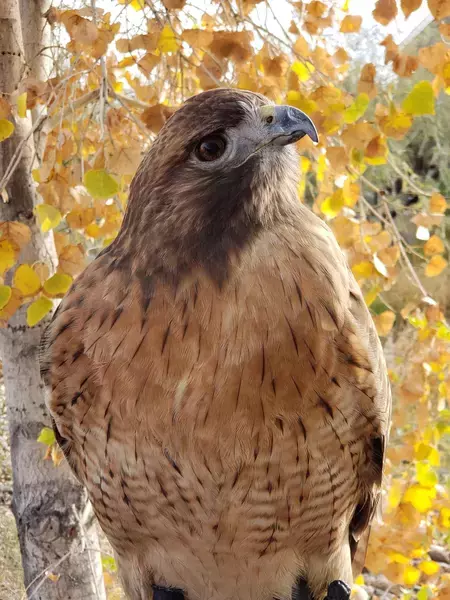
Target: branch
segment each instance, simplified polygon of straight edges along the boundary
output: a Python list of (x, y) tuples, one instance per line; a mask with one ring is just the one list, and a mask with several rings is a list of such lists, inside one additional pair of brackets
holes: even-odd
[(96, 89), (80, 97), (74, 101), (62, 111), (62, 113), (59, 112), (52, 116), (49, 123), (51, 129), (57, 126), (61, 119), (63, 119), (71, 113), (93, 101), (99, 100), (100, 93), (100, 89)]

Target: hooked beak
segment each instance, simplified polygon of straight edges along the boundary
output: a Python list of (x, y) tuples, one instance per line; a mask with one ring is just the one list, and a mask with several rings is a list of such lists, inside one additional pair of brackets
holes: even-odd
[(307, 134), (313, 142), (318, 142), (318, 134), (315, 126), (312, 120), (304, 113), (300, 110), (294, 107), (286, 105), (267, 105), (260, 108), (262, 117), (266, 123), (268, 137), (267, 142), (273, 145), (283, 146), (297, 142)]

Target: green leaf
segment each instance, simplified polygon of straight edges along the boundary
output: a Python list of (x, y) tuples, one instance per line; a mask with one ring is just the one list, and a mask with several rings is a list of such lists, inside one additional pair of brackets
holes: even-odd
[(107, 570), (111, 572), (116, 572), (117, 570), (117, 565), (115, 560), (114, 557), (107, 555), (102, 555), (101, 561), (102, 563), (103, 569)]
[(119, 191), (119, 185), (116, 180), (103, 169), (91, 170), (86, 172), (84, 176), (83, 183), (92, 197), (106, 199), (111, 197)]
[(433, 90), (431, 83), (428, 81), (421, 81), (415, 85), (403, 102), (403, 110), (412, 115), (416, 115), (435, 114), (435, 102)]
[(57, 273), (50, 277), (44, 284), (44, 291), (49, 295), (53, 296), (64, 295), (68, 290), (72, 284), (73, 280), (71, 276), (64, 273)]
[(429, 598), (432, 598), (432, 592), (429, 586), (422, 586), (418, 592), (417, 593), (417, 600), (429, 600)]
[(52, 429), (48, 427), (44, 427), (41, 431), (37, 439), (37, 441), (44, 444), (48, 446), (52, 446), (56, 441), (55, 435), (53, 430)]
[(360, 93), (356, 98), (352, 104), (345, 110), (344, 115), (344, 119), (346, 123), (353, 123), (363, 116), (366, 111), (370, 101), (369, 96), (364, 93)]
[(27, 323), (29, 327), (33, 327), (38, 323), (52, 310), (53, 306), (52, 301), (45, 297), (41, 297), (29, 305), (27, 309)]
[(0, 310), (4, 308), (8, 303), (11, 297), (12, 291), (10, 286), (4, 285), (0, 285)]
[(15, 128), (13, 123), (7, 119), (0, 119), (0, 142), (10, 137), (14, 131)]

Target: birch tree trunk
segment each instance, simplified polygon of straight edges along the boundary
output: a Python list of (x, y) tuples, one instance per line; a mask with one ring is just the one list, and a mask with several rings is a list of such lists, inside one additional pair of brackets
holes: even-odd
[[(84, 490), (74, 479), (65, 464), (55, 467), (50, 461), (43, 461), (43, 446), (36, 441), (42, 427), (51, 425), (45, 406), (45, 391), (39, 375), (38, 350), (43, 324), (30, 328), (26, 325), (25, 312), (23, 306), (9, 322), (7, 328), (0, 330), (0, 350), (2, 355), (8, 417), (11, 440), (11, 455), (13, 470), (13, 508), (19, 536), (25, 580), (29, 598), (36, 600), (95, 599), (103, 600), (105, 596), (95, 521)], [(21, 148), (22, 152), (16, 168), (6, 186), (9, 202), (0, 204), (0, 221), (14, 220), (28, 225), (32, 232), (32, 239), (19, 259), (26, 262), (42, 261), (51, 262), (55, 255), (52, 235), (42, 234), (36, 225), (33, 212), (37, 199), (31, 175), (34, 145), (30, 119), (16, 119), (14, 135), (0, 143), (0, 177), (4, 174), (16, 149)], [(0, 0), (0, 93), (8, 96), (15, 91), (24, 73), (23, 36), (27, 35), (27, 29), (22, 30), (18, 0)], [(40, 28), (43, 21), (36, 14), (24, 25)], [(36, 44), (36, 35), (27, 37)], [(37, 0), (27, 0), (36, 8)]]

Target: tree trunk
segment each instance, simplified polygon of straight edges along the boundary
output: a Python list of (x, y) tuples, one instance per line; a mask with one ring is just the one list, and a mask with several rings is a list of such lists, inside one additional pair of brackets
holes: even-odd
[[(42, 427), (51, 425), (45, 406), (45, 391), (39, 375), (38, 349), (43, 323), (30, 329), (26, 324), (26, 310), (22, 307), (9, 322), (7, 328), (0, 331), (0, 347), (2, 355), (8, 417), (11, 437), (11, 454), (13, 470), (13, 509), (19, 534), (25, 582), (29, 598), (36, 600), (78, 599), (89, 600), (105, 598), (96, 527), (92, 511), (85, 492), (74, 479), (65, 464), (56, 468), (51, 462), (43, 460), (43, 446), (36, 441)], [(37, 200), (31, 173), (33, 154), (33, 138), (30, 134), (31, 124), (30, 119), (16, 119), (14, 135), (0, 143), (0, 176), (4, 173), (16, 149), (23, 143), (23, 151), (16, 169), (6, 186), (9, 202), (0, 204), (0, 219), (19, 221), (29, 226), (32, 232), (32, 239), (19, 258), (22, 262), (48, 261), (55, 257), (52, 235), (42, 234), (36, 225), (33, 212)], [(7, 96), (16, 90), (24, 71), (22, 32), (18, 0), (0, 0), (0, 92)], [(34, 26), (39, 29), (41, 21), (34, 19)]]

